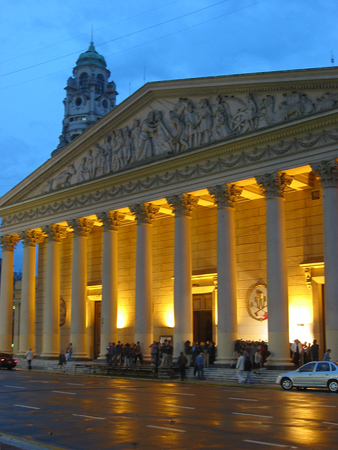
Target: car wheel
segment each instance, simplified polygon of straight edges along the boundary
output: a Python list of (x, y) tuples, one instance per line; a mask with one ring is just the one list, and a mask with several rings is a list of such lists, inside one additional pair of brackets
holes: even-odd
[(287, 378), (283, 378), (281, 381), (281, 387), (285, 390), (291, 390), (293, 386), (293, 384), (291, 380), (292, 379)]
[(12, 367), (7, 367), (8, 370), (12, 370)]
[(328, 385), (328, 389), (332, 392), (338, 392), (338, 381), (336, 380), (333, 380), (329, 381)]

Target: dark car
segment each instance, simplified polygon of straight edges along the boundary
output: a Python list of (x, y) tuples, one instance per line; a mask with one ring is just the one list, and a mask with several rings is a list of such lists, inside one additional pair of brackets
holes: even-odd
[(0, 353), (0, 367), (2, 368), (6, 368), (9, 370), (10, 370), (15, 367), (16, 367), (17, 361), (17, 360), (13, 358), (13, 355), (5, 353)]

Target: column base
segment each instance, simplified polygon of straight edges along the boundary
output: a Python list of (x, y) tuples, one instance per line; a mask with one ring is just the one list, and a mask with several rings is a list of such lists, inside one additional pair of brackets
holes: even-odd
[(40, 354), (40, 358), (43, 359), (47, 359), (51, 358), (54, 359), (59, 357), (59, 353), (57, 352), (44, 352)]
[(5, 349), (7, 348), (2, 348), (0, 349), (1, 353), (12, 354), (14, 354), (14, 352), (12, 348), (13, 347), (8, 347), (10, 348)]
[(82, 353), (78, 352), (80, 353), (73, 352), (71, 358), (72, 362), (74, 360), (88, 360), (89, 358), (88, 354), (86, 353)]
[(213, 363), (216, 365), (227, 367), (235, 367), (237, 362), (237, 358), (235, 357), (217, 357), (216, 361)]
[(273, 359), (268, 359), (265, 365), (265, 367), (269, 370), (274, 370), (272, 369), (280, 370), (284, 370), (296, 369), (296, 366), (292, 363), (291, 359), (277, 359), (271, 358)]

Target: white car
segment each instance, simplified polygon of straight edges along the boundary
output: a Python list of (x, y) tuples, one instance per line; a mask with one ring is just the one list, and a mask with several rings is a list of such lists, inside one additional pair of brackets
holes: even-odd
[(280, 385), (285, 390), (290, 390), (295, 386), (297, 389), (310, 387), (315, 388), (327, 388), (332, 392), (338, 392), (338, 366), (336, 363), (325, 361), (320, 361), (316, 362), (310, 362), (302, 366), (295, 371), (282, 374), (277, 377), (276, 383)]

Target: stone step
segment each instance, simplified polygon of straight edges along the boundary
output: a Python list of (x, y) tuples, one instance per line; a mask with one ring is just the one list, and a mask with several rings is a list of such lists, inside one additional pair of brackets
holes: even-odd
[[(204, 376), (207, 380), (211, 381), (228, 382), (232, 382), (237, 383), (238, 381), (237, 375), (235, 369), (223, 368), (204, 368)], [(264, 385), (267, 384), (275, 384), (277, 377), (280, 372), (273, 370), (262, 370), (259, 374), (255, 374), (252, 370), (251, 375), (255, 383)], [(192, 379), (197, 378), (197, 376), (194, 376), (194, 368), (190, 367), (186, 372), (187, 378)]]

